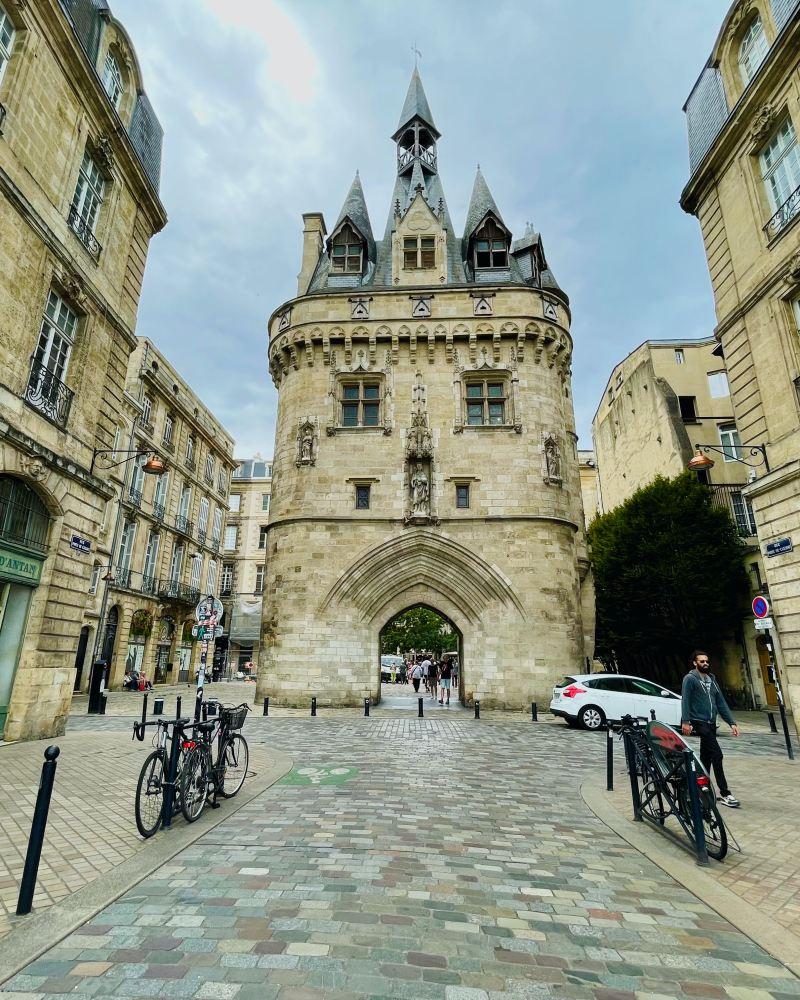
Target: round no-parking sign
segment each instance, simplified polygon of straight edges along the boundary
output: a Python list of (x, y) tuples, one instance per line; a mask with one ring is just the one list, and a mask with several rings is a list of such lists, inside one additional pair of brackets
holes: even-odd
[(761, 619), (768, 617), (770, 613), (770, 605), (768, 600), (762, 596), (756, 596), (752, 602), (752, 607), (754, 618)]

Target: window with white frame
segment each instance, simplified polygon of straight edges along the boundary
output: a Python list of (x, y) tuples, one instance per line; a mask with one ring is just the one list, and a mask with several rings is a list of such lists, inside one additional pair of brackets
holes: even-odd
[(185, 485), (181, 493), (178, 515), (188, 519), (191, 504), (192, 494), (192, 489), (190, 485)]
[(749, 500), (743, 496), (741, 492), (735, 491), (731, 491), (731, 498), (734, 517), (740, 536), (749, 537), (757, 534), (756, 525), (754, 513)]
[(216, 595), (217, 580), (218, 572), (218, 565), (216, 560), (210, 560), (208, 567), (206, 583), (206, 592), (209, 594)]
[(168, 414), (165, 418), (163, 437), (163, 444), (171, 444), (174, 430), (174, 418)]
[(103, 85), (109, 98), (115, 109), (119, 110), (121, 100), (124, 93), (124, 83), (119, 65), (113, 53), (109, 51), (106, 57), (103, 76)]
[(156, 575), (157, 561), (160, 542), (160, 536), (157, 532), (151, 531), (149, 535), (148, 539), (143, 568), (143, 574), (145, 584), (152, 584)]
[(768, 44), (760, 16), (756, 15), (747, 27), (739, 47), (739, 65), (743, 83), (745, 87), (753, 77), (761, 64), (768, 50)]
[(73, 224), (78, 225), (94, 234), (99, 212), (103, 201), (105, 190), (105, 181), (97, 164), (87, 149), (82, 161), (72, 205), (73, 219)]
[(264, 550), (267, 546), (267, 542), (268, 526), (260, 526), (259, 531), (259, 537), (258, 548)]
[(92, 568), (89, 589), (89, 595), (96, 595), (99, 583), (101, 566), (99, 563), (94, 563)]
[(777, 211), (800, 185), (800, 158), (795, 131), (791, 120), (787, 118), (763, 148), (760, 155), (761, 168), (768, 196), (773, 212)]
[(256, 567), (255, 584), (255, 594), (259, 594), (263, 593), (264, 585), (265, 567), (261, 566)]
[(230, 513), (239, 513), (241, 508), (241, 494), (229, 494), (229, 509)]
[(222, 521), (223, 513), (221, 507), (216, 507), (214, 512), (212, 538), (213, 544), (218, 544), (220, 540), (222, 528)]
[(190, 581), (190, 585), (194, 590), (199, 590), (203, 563), (203, 556), (198, 554), (193, 557), (192, 561)]
[(795, 321), (798, 332), (800, 333), (800, 298), (795, 298), (792, 303), (792, 307)]
[(3, 6), (0, 3), (0, 83), (2, 80), (5, 69), (10, 59), (11, 51), (13, 46), (15, 34), (15, 30), (7, 13)]
[(198, 523), (198, 532), (205, 536), (207, 529), (209, 514), (209, 510), (210, 506), (208, 498), (202, 498), (199, 506)]
[(234, 563), (224, 563), (223, 565), (221, 579), (221, 591), (223, 595), (227, 595), (231, 593), (233, 587), (234, 571)]
[(169, 580), (174, 584), (179, 582), (183, 564), (184, 546), (182, 542), (176, 542), (174, 546), (170, 566)]
[(142, 493), (144, 481), (144, 466), (147, 461), (147, 455), (140, 455), (135, 458), (129, 489), (129, 494), (132, 499), (140, 501)]
[(222, 493), (226, 491), (227, 485), (227, 479), (225, 469), (221, 468), (219, 472), (218, 481), (218, 491)]
[(195, 438), (190, 434), (187, 439), (186, 453), (185, 460), (187, 465), (191, 465), (193, 463), (195, 444)]
[(674, 354), (675, 364), (681, 365), (684, 363), (685, 357), (683, 349), (675, 349)]
[(153, 399), (148, 395), (144, 395), (142, 406), (141, 423), (145, 426), (150, 426), (153, 412)]
[(169, 479), (169, 472), (164, 472), (157, 478), (153, 500), (154, 508), (159, 507), (158, 515), (162, 516), (166, 507)]
[(226, 551), (235, 550), (237, 543), (237, 537), (238, 533), (237, 526), (233, 525), (229, 525), (225, 527), (224, 544), (224, 548)]
[(712, 398), (719, 398), (728, 397), (730, 393), (729, 385), (726, 371), (711, 372), (707, 374), (710, 394)]
[(268, 512), (270, 508), (270, 494), (262, 494), (262, 511)]
[(70, 355), (74, 342), (78, 321), (77, 315), (56, 292), (50, 290), (37, 344), (32, 363), (27, 398), (40, 409), (56, 416), (60, 413), (59, 401)]
[(209, 483), (213, 483), (214, 461), (213, 455), (209, 453), (206, 458), (205, 469), (205, 478)]
[(131, 558), (136, 531), (136, 524), (132, 521), (126, 521), (123, 526), (120, 541), (118, 555), (118, 569), (122, 571), (127, 571), (130, 567)]
[(741, 458), (741, 451), (742, 447), (738, 431), (735, 424), (727, 424), (725, 425), (720, 425), (719, 430), (720, 439), (724, 461), (729, 462)]

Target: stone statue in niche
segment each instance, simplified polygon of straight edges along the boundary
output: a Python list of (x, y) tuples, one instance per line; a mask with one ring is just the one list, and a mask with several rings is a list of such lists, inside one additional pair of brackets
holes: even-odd
[(558, 442), (554, 435), (550, 434), (545, 437), (544, 444), (545, 474), (544, 478), (546, 483), (561, 484), (563, 480), (562, 475), (562, 462)]
[(311, 466), (315, 465), (317, 445), (317, 435), (315, 423), (310, 419), (304, 419), (300, 424), (298, 431), (298, 448), (296, 466), (306, 465)]
[(430, 517), (430, 481), (426, 470), (422, 462), (416, 462), (410, 482), (412, 502), (412, 517)]

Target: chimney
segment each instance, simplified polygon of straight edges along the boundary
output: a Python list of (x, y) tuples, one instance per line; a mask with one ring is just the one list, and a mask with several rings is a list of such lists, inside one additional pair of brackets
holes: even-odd
[(323, 213), (313, 212), (303, 214), (304, 229), (303, 234), (303, 249), (301, 271), (298, 277), (298, 296), (304, 295), (307, 291), (323, 249), (326, 230)]

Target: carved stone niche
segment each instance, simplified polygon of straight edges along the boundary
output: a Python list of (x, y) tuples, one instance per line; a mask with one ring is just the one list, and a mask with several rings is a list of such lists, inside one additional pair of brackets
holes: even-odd
[(316, 419), (311, 417), (305, 417), (300, 420), (297, 437), (297, 451), (296, 466), (315, 466), (318, 448), (319, 432)]
[(544, 433), (542, 442), (543, 460), (543, 479), (546, 484), (555, 485), (563, 485), (561, 450), (556, 436), (551, 433)]

